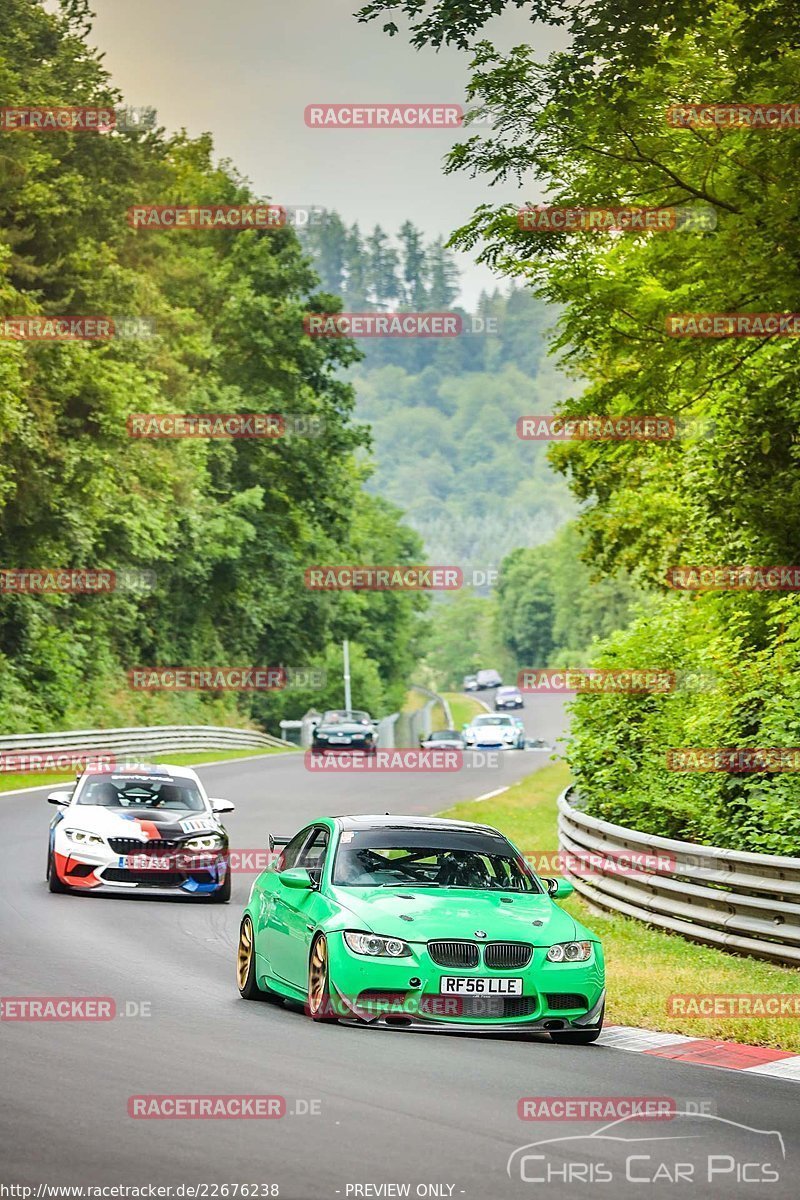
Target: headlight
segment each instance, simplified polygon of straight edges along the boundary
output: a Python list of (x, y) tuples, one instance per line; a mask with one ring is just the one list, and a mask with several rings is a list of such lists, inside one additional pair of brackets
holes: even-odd
[(220, 835), (214, 834), (193, 838), (181, 844), (179, 848), (192, 850), (215, 849), (223, 848), (224, 843), (223, 839)]
[(547, 952), (546, 959), (551, 962), (578, 962), (587, 961), (591, 956), (591, 942), (586, 941), (568, 942), (551, 946)]
[(70, 829), (64, 831), (68, 839), (79, 844), (90, 845), (88, 844), (105, 846), (105, 840), (100, 836), (86, 831), (74, 829)]
[(353, 932), (344, 932), (344, 938), (347, 946), (353, 951), (358, 954), (373, 956), (406, 957), (411, 954), (410, 948), (404, 941), (394, 938), (388, 938), (372, 934)]

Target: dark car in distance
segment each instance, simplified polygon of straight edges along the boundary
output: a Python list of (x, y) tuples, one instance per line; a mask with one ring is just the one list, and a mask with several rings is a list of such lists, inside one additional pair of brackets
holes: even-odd
[(478, 671), (476, 676), (477, 686), (478, 690), (490, 689), (502, 686), (502, 679), (499, 673), (493, 669), (484, 669)]
[(377, 750), (377, 732), (369, 713), (362, 710), (329, 710), (324, 713), (312, 733), (312, 753), (323, 754), (329, 751), (357, 751), (367, 754), (375, 754)]
[(465, 745), (463, 735), (458, 730), (446, 729), (433, 731), (429, 734), (420, 737), (420, 746), (425, 749), (463, 749)]

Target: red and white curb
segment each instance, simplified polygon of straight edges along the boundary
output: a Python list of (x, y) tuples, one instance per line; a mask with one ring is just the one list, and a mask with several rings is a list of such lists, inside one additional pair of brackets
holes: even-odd
[(700, 1039), (678, 1034), (621, 1026), (606, 1026), (597, 1043), (611, 1048), (643, 1053), (698, 1065), (738, 1070), (800, 1082), (800, 1056), (786, 1051), (713, 1039)]

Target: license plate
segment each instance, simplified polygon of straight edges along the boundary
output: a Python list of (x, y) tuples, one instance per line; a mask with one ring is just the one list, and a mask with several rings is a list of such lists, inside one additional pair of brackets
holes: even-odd
[(507, 978), (459, 977), (445, 976), (440, 979), (440, 994), (447, 995), (479, 995), (518, 996), (523, 994), (523, 981), (522, 977)]
[(331, 743), (342, 744), (350, 744), (351, 741), (351, 737), (334, 736), (329, 739)]
[(167, 871), (174, 869), (175, 859), (167, 855), (142, 855), (120, 856), (118, 864), (119, 868), (140, 871), (144, 870)]

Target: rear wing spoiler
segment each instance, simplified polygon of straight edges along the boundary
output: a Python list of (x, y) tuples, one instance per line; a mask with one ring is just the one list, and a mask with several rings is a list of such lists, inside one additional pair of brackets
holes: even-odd
[(269, 847), (272, 852), (276, 846), (284, 846), (288, 844), (291, 839), (291, 836), (274, 835), (270, 833), (269, 836)]

